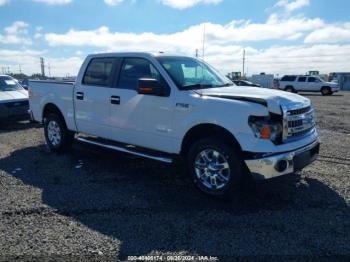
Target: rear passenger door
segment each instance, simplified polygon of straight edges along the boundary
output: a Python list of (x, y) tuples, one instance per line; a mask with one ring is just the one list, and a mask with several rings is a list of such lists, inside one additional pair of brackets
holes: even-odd
[(297, 91), (307, 91), (307, 86), (308, 86), (306, 81), (307, 79), (307, 77), (301, 76), (300, 76), (297, 81), (296, 87), (295, 87)]
[(76, 83), (74, 91), (75, 114), (75, 118), (78, 131), (89, 134), (107, 138), (108, 137), (110, 116), (110, 93), (114, 78), (114, 72), (116, 65), (116, 58), (93, 58), (89, 63), (82, 79), (80, 83)]
[(320, 80), (315, 77), (308, 77), (307, 90), (308, 91), (320, 91), (321, 87), (320, 89)]

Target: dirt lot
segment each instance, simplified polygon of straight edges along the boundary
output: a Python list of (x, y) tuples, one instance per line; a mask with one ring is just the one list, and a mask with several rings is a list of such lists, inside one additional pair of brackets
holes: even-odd
[(181, 173), (181, 169), (76, 143), (68, 154), (60, 155), (48, 153), (44, 144), (42, 127), (22, 122), (0, 127), (0, 260), (6, 260), (14, 257), (51, 258), (58, 256), (65, 258), (104, 258), (125, 259), (129, 256), (157, 254), (198, 255), (210, 255), (229, 260), (233, 256), (278, 255), (318, 256), (350, 255), (350, 93), (342, 93), (329, 97), (309, 95), (318, 111), (318, 121), (322, 144), (320, 158), (300, 174), (284, 177), (259, 184), (255, 192), (242, 192), (232, 201), (218, 202), (205, 197), (194, 189), (189, 179)]

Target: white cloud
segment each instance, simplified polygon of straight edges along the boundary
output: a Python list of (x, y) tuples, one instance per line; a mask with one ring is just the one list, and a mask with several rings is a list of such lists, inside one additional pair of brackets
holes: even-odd
[(350, 23), (343, 23), (345, 24), (329, 25), (323, 28), (318, 29), (312, 32), (305, 38), (304, 42), (307, 43), (337, 43), (341, 42), (350, 41)]
[[(328, 44), (326, 45), (311, 45), (273, 46), (266, 49), (256, 49), (256, 48), (238, 45), (228, 45), (224, 46), (218, 45), (211, 45), (207, 47), (205, 60), (224, 73), (241, 70), (242, 49), (246, 48), (246, 69), (249, 75), (262, 72), (278, 74), (303, 74), (311, 70), (320, 70), (322, 74), (337, 71), (347, 71), (350, 58), (350, 44), (343, 45), (337, 44)], [(83, 58), (78, 50), (73, 57), (50, 57), (50, 52), (47, 50), (42, 51), (22, 49), (18, 50), (12, 50), (0, 49), (0, 68), (10, 66), (10, 70), (17, 72), (20, 63), (24, 73), (30, 74), (40, 72), (40, 65), (39, 60), (40, 56), (45, 57), (46, 65), (50, 64), (51, 70), (51, 75), (59, 76), (76, 75), (82, 63)], [(195, 54), (189, 50), (181, 54), (190, 55)]]
[[(94, 30), (78, 30), (72, 29), (64, 34), (49, 33), (44, 36), (50, 46), (90, 46), (112, 50), (137, 50), (156, 51), (161, 50), (175, 52), (190, 50), (192, 51), (201, 46), (202, 40), (203, 28), (204, 24), (192, 26), (183, 31), (170, 34), (140, 33), (142, 34), (131, 33), (111, 32), (108, 27), (104, 26)], [(293, 18), (282, 20), (272, 15), (265, 23), (252, 23), (248, 21), (233, 21), (226, 25), (206, 23), (206, 40), (208, 45), (219, 44), (224, 46), (229, 44), (241, 42), (250, 42), (268, 40), (283, 40), (285, 41), (299, 39), (305, 34), (324, 26), (324, 22), (319, 19)]]
[[(315, 68), (323, 72), (347, 70), (350, 57), (350, 44), (340, 44), (337, 37), (337, 44), (325, 45), (319, 44), (313, 45), (303, 44), (288, 46), (289, 42), (294, 44), (296, 39), (311, 41), (313, 32), (321, 31), (332, 26), (317, 18), (311, 19), (300, 17), (290, 17), (286, 19), (281, 19), (276, 15), (271, 15), (265, 23), (253, 23), (247, 20), (235, 21), (225, 25), (206, 23), (206, 38), (205, 59), (224, 72), (241, 70), (242, 51), (245, 47), (247, 54), (247, 65), (249, 74), (263, 72), (286, 74), (284, 73), (304, 73)], [(137, 51), (156, 52), (163, 51), (167, 53), (173, 53), (187, 55), (194, 55), (196, 49), (201, 50), (203, 29), (204, 23), (190, 27), (182, 31), (170, 34), (158, 34), (147, 32), (138, 34), (132, 33), (111, 32), (108, 27), (101, 27), (94, 30), (78, 30), (72, 29), (63, 34), (50, 33), (45, 35), (45, 39), (50, 46), (93, 47), (97, 51)], [(256, 42), (277, 40), (280, 45), (262, 49), (251, 47)], [(342, 25), (343, 30), (350, 27), (350, 23)], [(341, 31), (346, 39), (345, 32)]]
[(28, 27), (30, 26), (26, 23), (22, 21), (17, 21), (12, 24), (12, 25), (7, 27), (4, 29), (5, 33), (6, 34), (0, 34), (0, 43), (3, 44), (19, 44), (28, 45), (32, 44), (32, 40), (28, 37), (26, 36), (28, 32)]
[(163, 4), (169, 6), (173, 8), (180, 9), (184, 9), (192, 7), (199, 4), (217, 4), (221, 2), (223, 0), (158, 0)]
[(8, 0), (0, 0), (0, 6), (2, 6), (8, 3), (10, 1)]
[(27, 30), (29, 26), (30, 25), (22, 21), (16, 21), (10, 26), (5, 28), (5, 32), (9, 34), (27, 34), (28, 32), (28, 30)]
[(310, 0), (279, 0), (275, 5), (275, 7), (280, 7), (284, 8), (287, 12), (291, 12), (301, 8), (309, 5), (310, 4)]
[(114, 6), (119, 4), (123, 2), (125, 0), (104, 0), (104, 2), (108, 5)]

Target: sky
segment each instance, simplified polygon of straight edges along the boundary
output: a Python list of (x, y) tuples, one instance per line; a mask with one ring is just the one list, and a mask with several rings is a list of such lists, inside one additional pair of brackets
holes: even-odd
[(344, 0), (176, 0), (0, 0), (0, 73), (8, 68), (11, 72), (31, 74), (40, 72), (40, 56), (45, 58), (47, 75), (58, 76), (76, 75), (84, 59), (88, 54), (106, 52), (141, 51), (156, 53), (161, 51), (167, 53), (194, 56), (197, 48), (200, 57), (224, 73), (242, 70), (243, 50), (246, 50), (246, 71), (248, 75), (264, 72), (281, 76), (285, 74), (303, 74), (312, 70), (317, 70), (323, 73), (350, 71), (350, 1)]

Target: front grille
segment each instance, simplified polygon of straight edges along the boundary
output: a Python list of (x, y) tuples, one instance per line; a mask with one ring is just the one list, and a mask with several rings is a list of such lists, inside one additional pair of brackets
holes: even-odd
[(295, 109), (287, 110), (289, 109), (284, 109), (284, 129), (283, 140), (286, 141), (290, 139), (303, 136), (314, 130), (315, 126), (316, 126), (314, 110), (311, 106)]
[(304, 108), (291, 110), (288, 111), (289, 115), (298, 115), (303, 114), (308, 112), (312, 109), (311, 106), (309, 106)]
[(293, 121), (288, 121), (288, 127), (291, 128), (301, 126), (303, 125), (303, 120), (291, 120)]
[(20, 101), (16, 102), (8, 102), (3, 104), (8, 108), (26, 107), (30, 106), (29, 105), (29, 101)]

